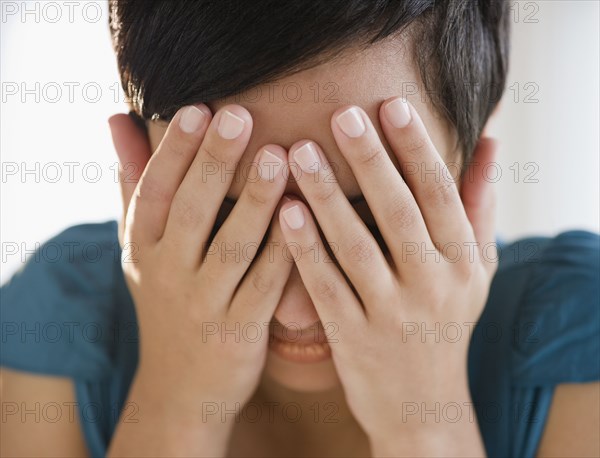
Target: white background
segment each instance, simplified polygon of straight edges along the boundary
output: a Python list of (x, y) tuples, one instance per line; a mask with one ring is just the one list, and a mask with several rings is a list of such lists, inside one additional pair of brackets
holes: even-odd
[[(120, 213), (120, 195), (114, 174), (116, 161), (106, 120), (109, 116), (127, 108), (119, 99), (118, 74), (109, 36), (106, 2), (22, 2), (2, 1), (0, 78), (2, 82), (0, 149), (2, 172), (0, 204), (2, 252), (0, 281), (5, 282), (14, 270), (20, 267), (26, 252), (66, 227), (83, 222), (99, 222), (117, 218)], [(571, 228), (599, 230), (599, 13), (598, 1), (523, 1), (512, 3), (513, 41), (508, 87), (500, 111), (492, 122), (490, 133), (501, 141), (500, 177), (498, 182), (498, 234), (509, 239), (531, 234), (552, 234)]]

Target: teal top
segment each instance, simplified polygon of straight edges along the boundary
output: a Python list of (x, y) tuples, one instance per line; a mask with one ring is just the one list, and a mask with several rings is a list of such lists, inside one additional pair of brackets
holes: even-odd
[[(499, 267), (492, 284), (488, 301), (471, 340), (468, 365), (471, 393), (481, 432), (489, 457), (535, 457), (551, 403), (554, 389), (558, 384), (596, 381), (600, 379), (600, 235), (573, 230), (551, 238), (536, 237), (501, 245)], [(117, 222), (80, 225), (66, 230), (43, 245), (1, 290), (1, 339), (0, 364), (5, 367), (42, 374), (65, 376), (73, 379), (76, 388), (77, 404), (84, 436), (92, 456), (104, 456), (125, 402), (138, 360), (137, 324), (134, 306), (121, 270)], [(134, 418), (136, 412), (128, 405), (124, 415)]]

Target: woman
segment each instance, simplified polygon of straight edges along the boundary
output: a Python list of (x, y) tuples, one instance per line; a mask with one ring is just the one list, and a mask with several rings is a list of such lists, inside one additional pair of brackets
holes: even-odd
[[(533, 238), (498, 247), (494, 237), (494, 203), (486, 172), (494, 160), (495, 143), (481, 135), (504, 87), (508, 44), (508, 5), (501, 2), (353, 2), (111, 2), (111, 28), (123, 84), (135, 113), (111, 118), (110, 125), (121, 168), (124, 215), (122, 222), (72, 227), (48, 243), (72, 249), (59, 263), (31, 262), (3, 288), (3, 450), (7, 455), (210, 456), (581, 456), (598, 454), (598, 271), (599, 238), (594, 234), (572, 231), (553, 238)], [(41, 421), (28, 421), (27, 411), (38, 402)], [(64, 414), (54, 419), (47, 409), (54, 402)], [(101, 246), (100, 255), (91, 259), (86, 246)], [(38, 325), (43, 339), (27, 338)]]

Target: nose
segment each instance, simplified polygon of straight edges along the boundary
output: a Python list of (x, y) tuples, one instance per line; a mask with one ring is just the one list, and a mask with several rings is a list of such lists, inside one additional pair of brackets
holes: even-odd
[(274, 314), (277, 321), (285, 327), (304, 329), (308, 328), (320, 320), (313, 303), (303, 283), (298, 270), (295, 264), (293, 267), (279, 303)]

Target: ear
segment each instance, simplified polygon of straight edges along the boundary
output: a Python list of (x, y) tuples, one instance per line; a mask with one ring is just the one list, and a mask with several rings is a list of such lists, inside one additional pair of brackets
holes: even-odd
[(480, 137), (485, 138), (489, 136), (490, 123), (491, 124), (493, 124), (497, 118), (498, 115), (501, 111), (502, 104), (502, 100), (500, 100), (496, 105), (487, 120), (485, 124)]
[[(123, 208), (123, 219), (126, 216), (130, 201), (136, 187), (151, 156), (151, 150), (146, 131), (135, 122), (129, 115), (123, 114), (117, 114), (108, 119), (114, 145), (119, 161), (119, 180), (121, 189)], [(120, 229), (119, 234), (120, 240), (122, 240), (122, 232)]]
[[(473, 230), (477, 242), (483, 247), (495, 243), (495, 221), (496, 199), (493, 184), (486, 179), (485, 172), (487, 166), (495, 161), (498, 145), (494, 139), (482, 137), (476, 146), (472, 160), (464, 174), (461, 186), (461, 198), (468, 218)], [(495, 268), (495, 263), (485, 262), (491, 274)]]

